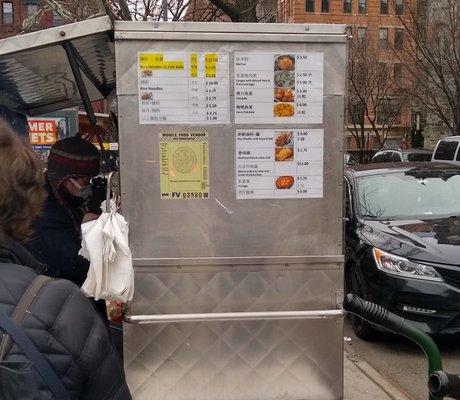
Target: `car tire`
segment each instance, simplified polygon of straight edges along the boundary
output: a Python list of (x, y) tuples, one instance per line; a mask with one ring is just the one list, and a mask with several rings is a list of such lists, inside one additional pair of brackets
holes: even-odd
[[(355, 294), (365, 300), (368, 300), (367, 290), (365, 282), (362, 273), (356, 265), (352, 265), (349, 269), (347, 273), (346, 280), (347, 292), (350, 293)], [(378, 331), (372, 327), (372, 325), (356, 315), (350, 314), (350, 320), (353, 330), (357, 336), (361, 339), (366, 341), (375, 340), (378, 336)]]

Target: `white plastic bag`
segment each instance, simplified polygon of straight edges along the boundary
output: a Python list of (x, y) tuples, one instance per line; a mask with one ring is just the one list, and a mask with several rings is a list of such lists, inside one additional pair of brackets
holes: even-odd
[(79, 254), (90, 261), (90, 265), (87, 278), (82, 287), (83, 292), (96, 299), (115, 300), (126, 302), (132, 300), (134, 288), (134, 274), (132, 262), (132, 255), (128, 243), (128, 225), (123, 216), (116, 212), (116, 203), (111, 199), (108, 203), (104, 202), (102, 206), (105, 210), (98, 219), (82, 224), (82, 247)]

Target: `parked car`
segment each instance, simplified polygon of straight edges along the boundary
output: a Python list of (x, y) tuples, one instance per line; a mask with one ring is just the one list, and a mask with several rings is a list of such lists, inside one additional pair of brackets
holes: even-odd
[(353, 154), (347, 152), (347, 153), (344, 154), (344, 164), (349, 165), (354, 165), (359, 164), (358, 160), (355, 158)]
[(460, 165), (460, 136), (452, 136), (450, 137), (446, 137), (439, 140), (436, 146), (432, 156), (432, 161), (436, 161), (447, 162), (455, 164)]
[(398, 149), (388, 150), (390, 149), (378, 151), (373, 157), (371, 163), (398, 162), (422, 162), (431, 161), (433, 151), (425, 149)]
[[(346, 224), (345, 229), (346, 251), (345, 272), (346, 290), (378, 304), (411, 321), (426, 332), (433, 335), (456, 334), (460, 332), (460, 167), (451, 164), (433, 163), (362, 164), (345, 170), (346, 202)], [(375, 328), (357, 317), (352, 317), (351, 321), (354, 331), (360, 338), (369, 339), (376, 334)]]

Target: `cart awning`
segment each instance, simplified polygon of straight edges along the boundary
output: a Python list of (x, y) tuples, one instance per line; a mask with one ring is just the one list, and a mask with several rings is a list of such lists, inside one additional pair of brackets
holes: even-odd
[[(68, 54), (75, 60), (81, 72), (89, 97), (91, 101), (99, 100), (106, 97), (115, 87), (115, 60), (112, 23), (108, 16), (93, 19), (66, 25), (0, 40), (0, 104), (21, 112), (34, 116), (82, 104), (76, 82), (69, 63)], [(67, 53), (64, 48), (66, 42)]]

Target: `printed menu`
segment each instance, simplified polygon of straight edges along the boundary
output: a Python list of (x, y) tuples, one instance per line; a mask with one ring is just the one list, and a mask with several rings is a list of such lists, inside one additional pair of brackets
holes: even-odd
[(171, 52), (153, 53), (139, 52), (138, 57), (138, 72), (139, 112), (140, 124), (229, 124), (229, 58), (228, 53), (222, 52), (215, 53), (195, 52)]
[(281, 129), (279, 130), (236, 130), (236, 189), (237, 199), (301, 198), (323, 198), (323, 145), (324, 129), (300, 129), (293, 130)]
[(235, 79), (234, 83), (235, 97), (235, 124), (250, 124), (254, 123), (267, 124), (323, 123), (323, 53), (276, 53), (248, 52), (246, 53), (235, 53), (234, 64)]

